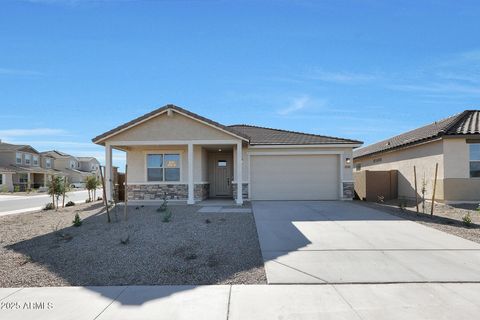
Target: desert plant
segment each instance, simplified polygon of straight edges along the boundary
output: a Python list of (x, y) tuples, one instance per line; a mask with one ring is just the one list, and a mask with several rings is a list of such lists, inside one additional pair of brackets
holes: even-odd
[(384, 201), (385, 197), (383, 196), (377, 195), (377, 202), (380, 203), (384, 203)]
[(66, 207), (75, 206), (75, 203), (72, 201), (68, 201), (66, 205), (65, 204)]
[(9, 192), (8, 191), (8, 187), (7, 186), (3, 186), (0, 190), (2, 190), (0, 192), (5, 193)]
[(46, 211), (47, 210), (51, 210), (55, 209), (55, 207), (53, 203), (49, 203), (45, 204), (44, 208), (42, 209)]
[(121, 244), (126, 245), (128, 244), (130, 240), (129, 239), (129, 235), (126, 235), (128, 236), (124, 239), (121, 238), (120, 241)]
[(472, 225), (472, 221), (470, 213), (466, 213), (462, 218), (463, 223), (468, 227), (470, 227)]
[(78, 227), (80, 227), (82, 225), (82, 221), (81, 218), (80, 218), (78, 213), (76, 213), (73, 222), (72, 220), (73, 226)]
[(172, 213), (171, 211), (167, 209), (167, 210), (163, 212), (162, 217), (162, 222), (166, 223), (170, 222), (172, 217)]
[(14, 187), (14, 192), (20, 192), (20, 186), (16, 185)]
[(422, 186), (421, 190), (422, 196), (422, 212), (425, 213), (425, 196), (427, 189), (426, 191), (427, 184), (425, 176), (424, 176), (422, 180)]

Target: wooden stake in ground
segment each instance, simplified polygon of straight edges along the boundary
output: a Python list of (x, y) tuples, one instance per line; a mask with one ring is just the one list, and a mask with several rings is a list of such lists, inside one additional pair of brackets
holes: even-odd
[(65, 196), (67, 185), (67, 178), (65, 175), (63, 183), (63, 187), (62, 204), (62, 208), (66, 207), (65, 206)]
[(434, 211), (435, 194), (436, 192), (437, 175), (438, 171), (438, 163), (436, 163), (435, 172), (434, 182), (432, 198), (431, 209), (431, 215), (433, 215)]
[(108, 202), (106, 196), (105, 182), (102, 171), (102, 167), (100, 165), (100, 174), (102, 183), (103, 191), (103, 195), (104, 203), (106, 208), (107, 216), (107, 222), (110, 223), (111, 221), (109, 213)]
[(126, 221), (128, 218), (127, 214), (128, 208), (127, 210), (128, 201), (127, 186), (128, 170), (128, 166), (126, 163), (125, 167), (125, 171), (124, 186), (124, 216)]
[(417, 182), (416, 166), (414, 166), (414, 180), (415, 190), (415, 194), (416, 210), (417, 214), (419, 213), (418, 200)]

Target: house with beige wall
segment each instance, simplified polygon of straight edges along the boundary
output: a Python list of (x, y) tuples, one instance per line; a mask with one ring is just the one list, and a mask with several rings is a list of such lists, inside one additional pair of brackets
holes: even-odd
[(352, 150), (361, 145), (361, 141), (284, 130), (245, 125), (236, 125), (226, 126), (174, 105), (167, 105), (106, 132), (92, 139), (94, 143), (104, 146), (106, 154), (106, 186), (107, 198), (112, 198), (112, 149), (125, 151), (128, 168), (127, 183), (127, 199), (138, 201), (157, 201), (164, 198), (187, 201), (188, 205), (207, 198), (233, 198), (239, 205), (245, 200), (325, 200), (353, 199)]
[[(31, 146), (27, 145), (19, 145), (0, 142), (0, 191), (24, 191), (30, 189), (36, 189), (46, 187), (48, 179), (53, 175), (59, 174), (53, 169), (53, 160), (42, 156), (38, 151)], [(50, 161), (51, 166), (45, 166), (44, 163)]]
[(442, 202), (452, 203), (471, 202), (480, 202), (480, 110), (467, 110), (466, 111), (399, 135), (359, 149), (354, 151), (354, 167), (355, 173), (363, 171), (385, 171), (396, 170), (398, 174), (398, 197), (410, 199), (415, 199), (415, 189), (414, 166), (417, 174), (417, 196), (421, 193), (421, 187), (425, 186), (427, 199), (432, 199), (435, 180), (435, 168), (438, 163), (435, 199)]
[(87, 176), (94, 175), (99, 176), (99, 171), (100, 165), (97, 159), (93, 157), (76, 157), (72, 155), (57, 150), (53, 150), (47, 151), (41, 153), (42, 157), (49, 157), (55, 160), (55, 169), (61, 171), (63, 176), (67, 177), (69, 183), (76, 187), (83, 186), (85, 180)]

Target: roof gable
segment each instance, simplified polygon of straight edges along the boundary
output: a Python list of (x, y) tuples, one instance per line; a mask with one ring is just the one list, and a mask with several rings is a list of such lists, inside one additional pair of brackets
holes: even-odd
[[(169, 120), (175, 119), (175, 113), (176, 114), (190, 119), (198, 123), (220, 132), (224, 134), (223, 139), (225, 135), (231, 138), (232, 136), (243, 140), (248, 141), (248, 137), (238, 133), (226, 126), (174, 105), (170, 104), (153, 111), (117, 127), (98, 136), (92, 139), (93, 142), (99, 144), (104, 144), (105, 140), (115, 137), (118, 140), (133, 140), (136, 138), (128, 136), (133, 132), (133, 128), (143, 125), (150, 128), (151, 130), (155, 131), (155, 125), (151, 125), (152, 121), (158, 120), (160, 116), (170, 116), (173, 114), (174, 116), (168, 119)], [(169, 124), (167, 121), (162, 124), (169, 126), (173, 130), (174, 123)], [(194, 131), (188, 138), (197, 137), (198, 140), (198, 136)], [(186, 127), (187, 131), (191, 131), (192, 128)], [(166, 140), (169, 138), (163, 139), (161, 140)]]

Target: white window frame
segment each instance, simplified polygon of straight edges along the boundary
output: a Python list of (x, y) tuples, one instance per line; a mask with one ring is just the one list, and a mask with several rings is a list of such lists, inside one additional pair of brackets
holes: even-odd
[(33, 155), (32, 158), (32, 165), (35, 166), (39, 166), (39, 156), (37, 155)]
[(45, 167), (49, 169), (52, 168), (52, 159), (50, 158), (46, 158), (45, 161)]
[(23, 156), (22, 153), (18, 152), (16, 154), (16, 164), (22, 164), (23, 160)]
[(75, 160), (70, 160), (70, 167), (71, 169), (75, 169), (76, 168), (76, 164)]
[(469, 154), (469, 158), (468, 173), (469, 178), (474, 179), (480, 179), (480, 177), (475, 177), (471, 175), (471, 173), (470, 166), (472, 162), (475, 162), (480, 163), (480, 160), (472, 160), (471, 157), (471, 147), (472, 145), (476, 145), (480, 146), (480, 143), (469, 143), (469, 151), (468, 149)]
[[(159, 151), (146, 151), (145, 154), (145, 182), (149, 183), (160, 184), (177, 184), (183, 181), (183, 176), (182, 163), (183, 159), (182, 155), (182, 151), (174, 150), (175, 151), (166, 150), (163, 150)], [(166, 181), (165, 178), (165, 171), (166, 167), (162, 166), (163, 176), (163, 180), (156, 181), (152, 181), (148, 180), (148, 156), (151, 155), (162, 155), (162, 161), (164, 161), (165, 154), (166, 155), (178, 155), (179, 157), (179, 161), (178, 168), (180, 172), (179, 176), (179, 180), (175, 181)]]
[(25, 165), (31, 166), (32, 164), (32, 155), (27, 153), (25, 154), (24, 155), (24, 161)]

